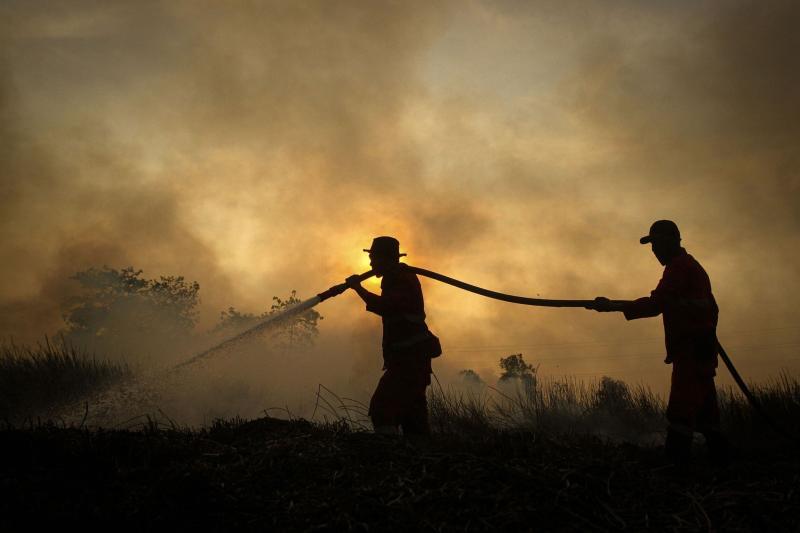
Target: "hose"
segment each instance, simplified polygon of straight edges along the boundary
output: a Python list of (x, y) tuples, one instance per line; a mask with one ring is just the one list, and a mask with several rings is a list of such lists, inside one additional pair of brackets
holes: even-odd
[[(433, 279), (482, 296), (507, 302), (531, 306), (554, 307), (590, 308), (595, 300), (563, 300), (532, 298), (508, 294), (490, 290), (467, 283), (429, 270), (407, 265), (408, 270), (416, 274)], [(346, 284), (339, 284), (317, 295), (322, 301), (342, 293), (348, 288)], [(358, 275), (358, 280), (363, 281), (373, 276), (375, 272), (371, 270)], [(624, 303), (620, 300), (612, 300), (611, 303)]]
[[(594, 302), (594, 300), (563, 300), (532, 298), (506, 294), (486, 289), (457, 280), (444, 275), (417, 267), (409, 266), (409, 270), (415, 273), (456, 287), (486, 297), (499, 300), (523, 305), (547, 307), (566, 307), (589, 308)], [(623, 301), (611, 301), (615, 303), (620, 303)]]
[[(441, 274), (409, 265), (408, 269), (417, 274), (430, 278), (482, 296), (499, 300), (523, 305), (549, 307), (580, 307), (590, 309), (595, 300), (561, 300), (530, 298), (507, 294), (489, 290), (457, 280)], [(766, 411), (750, 390), (739, 373), (722, 345), (718, 341), (718, 352), (725, 365), (728, 369), (737, 385), (751, 406), (768, 424), (775, 432), (797, 444), (799, 440), (790, 434), (787, 430), (779, 425)], [(611, 303), (623, 303), (625, 300), (612, 300)], [(372, 275), (371, 271), (360, 275), (370, 277), (366, 274)]]

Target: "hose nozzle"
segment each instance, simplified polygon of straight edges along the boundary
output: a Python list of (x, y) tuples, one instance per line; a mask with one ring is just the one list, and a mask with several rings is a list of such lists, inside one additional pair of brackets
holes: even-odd
[[(332, 297), (336, 296), (342, 293), (348, 289), (347, 283), (343, 283), (331, 287), (316, 296), (320, 299), (320, 302)], [(371, 270), (366, 272), (359, 275), (359, 280), (363, 281), (374, 275), (374, 272)]]

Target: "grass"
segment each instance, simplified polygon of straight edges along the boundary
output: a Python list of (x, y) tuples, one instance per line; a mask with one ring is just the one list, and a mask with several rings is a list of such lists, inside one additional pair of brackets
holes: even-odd
[[(772, 424), (751, 407), (742, 394), (737, 390), (728, 388), (719, 391), (722, 425), (733, 441), (752, 448), (770, 447), (771, 443), (788, 441), (793, 439), (795, 446), (800, 446), (800, 434), (797, 423), (800, 418), (800, 380), (783, 372), (776, 378), (762, 384), (750, 385), (751, 391), (773, 423)], [(773, 428), (773, 424), (778, 426), (778, 432)], [(783, 436), (779, 433), (789, 434)]]
[[(439, 433), (479, 432), (491, 427), (509, 430), (528, 430), (550, 435), (571, 434), (589, 434), (641, 444), (658, 442), (665, 429), (665, 401), (644, 386), (630, 387), (623, 382), (606, 377), (595, 384), (572, 380), (523, 382), (503, 389), (487, 386), (443, 390), (435, 384), (429, 395), (432, 428)], [(767, 421), (756, 412), (738, 390), (724, 389), (719, 392), (722, 429), (738, 447), (755, 449), (797, 446), (800, 440), (795, 424), (800, 418), (800, 380), (785, 373), (770, 382), (750, 388), (774, 423), (790, 435), (788, 439), (774, 430)]]
[[(624, 442), (647, 447), (661, 446), (666, 428), (665, 401), (645, 386), (630, 387), (624, 382), (605, 377), (598, 382), (587, 382), (575, 380), (513, 380), (495, 387), (486, 384), (444, 388), (436, 380), (428, 392), (428, 399), (431, 427), (436, 437), (453, 436), (476, 438), (498, 432), (527, 432), (549, 438), (592, 436), (620, 443)], [(747, 400), (739, 391), (728, 388), (719, 391), (722, 430), (727, 435), (735, 449), (743, 453), (797, 450), (800, 445), (800, 432), (796, 428), (800, 415), (800, 380), (782, 373), (777, 379), (750, 388), (774, 424), (770, 423), (751, 407)], [(313, 419), (325, 423), (341, 423), (356, 431), (372, 429), (364, 405), (348, 398), (342, 398), (320, 384)], [(702, 437), (697, 434), (698, 444), (702, 443)]]
[(500, 387), (487, 386), (445, 390), (439, 386), (433, 387), (429, 397), (432, 427), (439, 433), (454, 433), (479, 430), (488, 426), (511, 430), (527, 430), (550, 434), (592, 434), (636, 441), (660, 430), (663, 425), (663, 401), (644, 386), (632, 390), (623, 382), (604, 377), (598, 384), (574, 380), (509, 382)]
[[(482, 384), (443, 388), (436, 379), (429, 391), (429, 405), (432, 430), (439, 434), (477, 434), (491, 430), (530, 431), (548, 435), (587, 434), (640, 444), (659, 443), (665, 427), (664, 400), (644, 386), (629, 387), (626, 383), (606, 377), (597, 382), (586, 382), (573, 379), (546, 380), (533, 373), (522, 379), (505, 380), (494, 386)], [(64, 342), (53, 343), (46, 339), (34, 347), (18, 346), (12, 343), (0, 344), (0, 419), (18, 421), (32, 415), (46, 413), (49, 407), (78, 401), (82, 398), (131, 377), (132, 373), (127, 366), (99, 360)], [(776, 433), (769, 423), (751, 408), (742, 394), (733, 389), (723, 389), (718, 392), (723, 429), (738, 446), (756, 449), (780, 446), (787, 440)], [(750, 387), (768, 415), (797, 441), (800, 437), (795, 427), (800, 417), (800, 380), (787, 374), (782, 374), (772, 381)], [(371, 425), (366, 414), (366, 405), (350, 398), (342, 398), (320, 384), (318, 391), (312, 420), (347, 424), (352, 430), (369, 430)]]
[(7, 420), (12, 419), (19, 419), (29, 413), (39, 413), (51, 406), (77, 400), (93, 392), (132, 376), (127, 366), (99, 360), (62, 341), (54, 344), (48, 338), (43, 342), (33, 347), (16, 345), (12, 342), (0, 344), (0, 418)]

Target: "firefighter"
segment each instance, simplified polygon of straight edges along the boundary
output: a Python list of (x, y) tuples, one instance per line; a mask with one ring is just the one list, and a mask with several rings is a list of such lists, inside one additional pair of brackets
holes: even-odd
[(429, 435), (429, 430), (426, 388), (431, 382), (431, 359), (441, 354), (441, 348), (437, 337), (431, 333), (426, 325), (423, 296), (418, 278), (399, 258), (406, 255), (399, 252), (399, 241), (392, 237), (382, 236), (374, 239), (371, 248), (363, 250), (369, 254), (370, 264), (377, 277), (381, 278), (381, 295), (375, 294), (362, 287), (358, 275), (348, 277), (345, 284), (356, 292), (366, 304), (366, 310), (381, 316), (383, 325), (383, 350), (384, 372), (370, 401), (369, 412), (376, 433), (399, 434), (401, 427), (403, 435)]
[(600, 312), (621, 311), (627, 320), (631, 320), (662, 315), (665, 334), (666, 355), (665, 364), (672, 364), (671, 386), (666, 416), (669, 424), (665, 444), (665, 455), (673, 463), (685, 463), (690, 457), (694, 431), (702, 432), (705, 437), (710, 459), (714, 462), (723, 463), (727, 461), (728, 451), (727, 443), (719, 429), (719, 413), (714, 378), (716, 374), (718, 346), (716, 335), (718, 308), (712, 292), (709, 277), (700, 264), (682, 247), (679, 229), (673, 221), (659, 220), (652, 224), (648, 234), (640, 239), (641, 244), (651, 244), (653, 254), (665, 268), (661, 280), (649, 296), (629, 302), (613, 302), (604, 297), (596, 298), (592, 308)]

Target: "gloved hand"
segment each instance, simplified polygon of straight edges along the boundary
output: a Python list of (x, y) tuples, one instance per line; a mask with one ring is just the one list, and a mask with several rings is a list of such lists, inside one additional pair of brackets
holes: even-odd
[(350, 288), (355, 289), (355, 288), (360, 286), (361, 282), (359, 275), (354, 274), (345, 279), (345, 283), (349, 289)]
[(605, 297), (596, 297), (593, 303), (586, 307), (593, 310), (600, 312), (605, 312), (622, 311), (622, 304), (617, 302), (613, 302)]

